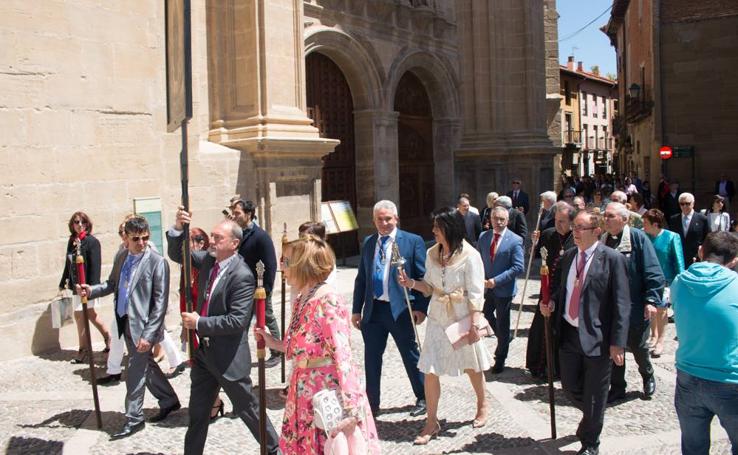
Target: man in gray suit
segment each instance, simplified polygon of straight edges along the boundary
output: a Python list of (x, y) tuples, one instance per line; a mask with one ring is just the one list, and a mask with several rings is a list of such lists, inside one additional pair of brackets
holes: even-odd
[[(203, 453), (209, 426), (211, 408), (221, 386), (232, 401), (235, 413), (242, 419), (257, 441), (259, 436), (258, 398), (254, 395), (250, 376), (251, 356), (248, 341), (248, 330), (252, 315), (255, 286), (254, 276), (242, 257), (237, 252), (243, 235), (240, 226), (234, 221), (224, 220), (212, 229), (209, 251), (191, 251), (192, 266), (199, 270), (197, 312), (182, 312), (183, 327), (196, 331), (200, 342), (193, 358), (191, 374), (191, 391), (189, 405), (189, 424), (185, 439), (184, 455)], [(175, 226), (167, 233), (169, 258), (182, 264), (183, 225), (190, 222), (190, 214), (180, 208), (177, 213)], [(279, 453), (277, 435), (269, 419), (265, 422), (267, 433), (266, 448), (269, 454)]]
[(127, 422), (121, 431), (113, 435), (114, 439), (130, 436), (144, 427), (143, 405), (146, 386), (159, 401), (160, 411), (158, 415), (150, 419), (151, 423), (162, 420), (170, 413), (181, 407), (176, 393), (152, 356), (152, 347), (163, 339), (164, 321), (168, 303), (169, 289), (169, 266), (164, 258), (147, 246), (150, 235), (148, 222), (141, 216), (134, 216), (127, 221), (124, 227), (129, 249), (120, 250), (115, 257), (113, 268), (107, 280), (95, 286), (84, 285), (84, 292), (92, 299), (114, 293), (115, 310), (117, 325), (120, 333), (116, 336), (123, 335), (129, 354), (126, 382), (127, 393), (125, 401)]

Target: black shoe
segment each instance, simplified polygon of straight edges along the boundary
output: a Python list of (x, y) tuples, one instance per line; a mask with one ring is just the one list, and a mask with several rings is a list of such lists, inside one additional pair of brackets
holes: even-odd
[(371, 411), (372, 414), (374, 418), (375, 418), (381, 414), (381, 409), (379, 408), (372, 408)]
[(503, 372), (505, 368), (504, 363), (496, 362), (492, 368), (491, 370), (493, 374), (499, 374)]
[(149, 419), (149, 422), (158, 422), (164, 420), (170, 413), (180, 409), (181, 405), (178, 400), (174, 405), (167, 407), (161, 408), (157, 415)]
[(97, 380), (97, 384), (100, 385), (108, 385), (119, 382), (121, 379), (122, 374), (112, 374), (100, 378)]
[(281, 354), (275, 353), (273, 353), (265, 362), (265, 367), (267, 368), (271, 368), (276, 366), (280, 364), (281, 362)]
[(599, 453), (598, 447), (582, 447), (577, 453), (577, 455), (598, 455)]
[(408, 414), (412, 417), (416, 417), (425, 414), (427, 409), (426, 408), (426, 401), (423, 399), (419, 399), (416, 402), (415, 408), (414, 406)]
[[(220, 417), (224, 417), (224, 403), (221, 399), (219, 405), (214, 405), (211, 409), (210, 421), (212, 422), (216, 420)], [(215, 414), (211, 413), (216, 410)]]
[(112, 440), (121, 439), (129, 436), (141, 430), (146, 426), (144, 421), (134, 424), (126, 423), (121, 431), (112, 435), (111, 438)]
[(621, 390), (611, 389), (610, 390), (608, 394), (607, 403), (610, 404), (619, 400), (624, 399), (626, 394), (625, 390)]
[(645, 379), (644, 380), (644, 386), (643, 393), (644, 391), (644, 396), (646, 399), (650, 399), (654, 394), (656, 389), (656, 383), (655, 379), (653, 375), (652, 375)]
[(79, 349), (76, 357), (70, 361), (73, 364), (83, 364), (88, 363), (87, 355), (87, 351), (84, 349)]
[(175, 366), (174, 370), (170, 373), (165, 376), (169, 379), (172, 379), (176, 377), (180, 374), (186, 369), (188, 365), (188, 360), (187, 362), (186, 360), (182, 362), (176, 367)]

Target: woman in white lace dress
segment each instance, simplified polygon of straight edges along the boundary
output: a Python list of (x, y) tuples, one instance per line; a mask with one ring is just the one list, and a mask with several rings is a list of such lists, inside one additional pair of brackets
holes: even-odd
[[(415, 440), (415, 444), (425, 445), (440, 432), (437, 412), (440, 395), (440, 376), (457, 376), (466, 373), (469, 377), (476, 396), (476, 413), (472, 425), (475, 429), (486, 424), (488, 409), (485, 394), (483, 371), (490, 369), (490, 355), (478, 332), (480, 323), (483, 319), (481, 313), (484, 301), (484, 272), (482, 260), (477, 250), (464, 240), (465, 230), (463, 219), (457, 211), (449, 208), (434, 212), (433, 231), (437, 244), (428, 250), (426, 261), (426, 273), (423, 280), (412, 280), (401, 274), (399, 283), (408, 288), (419, 290), (426, 295), (432, 295), (428, 311), (428, 323), (420, 357), (418, 367), (425, 375), (425, 390), (427, 406), (427, 421), (421, 433)], [(468, 316), (471, 311), (473, 321), (470, 337), (472, 343), (454, 350), (445, 331), (451, 324)]]

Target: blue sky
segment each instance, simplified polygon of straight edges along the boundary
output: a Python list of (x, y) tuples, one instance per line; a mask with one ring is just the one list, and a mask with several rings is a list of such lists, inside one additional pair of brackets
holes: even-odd
[(559, 33), (559, 55), (561, 64), (566, 64), (567, 56), (574, 54), (575, 61), (582, 61), (585, 69), (589, 71), (592, 66), (599, 65), (601, 74), (611, 73), (616, 75), (616, 60), (614, 48), (610, 46), (609, 38), (598, 29), (607, 23), (610, 15), (610, 10), (585, 29), (569, 39), (565, 39), (597, 17), (612, 5), (612, 0), (557, 0), (557, 8), (559, 15), (558, 29)]

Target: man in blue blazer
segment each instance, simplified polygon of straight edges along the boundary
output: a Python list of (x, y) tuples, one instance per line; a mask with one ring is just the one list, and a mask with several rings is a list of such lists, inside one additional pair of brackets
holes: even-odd
[(483, 312), (492, 327), (498, 342), (495, 354), (495, 363), (492, 369), (492, 373), (501, 373), (504, 369), (505, 361), (508, 353), (510, 338), (510, 313), (512, 300), (517, 291), (515, 278), (524, 272), (523, 245), (523, 239), (507, 228), (509, 213), (507, 209), (497, 206), (490, 212), (492, 229), (482, 233), (477, 246), (483, 261), (485, 272), (485, 300)]
[(421, 324), (427, 315), (428, 299), (415, 290), (410, 293), (413, 315), (409, 314), (403, 291), (397, 281), (397, 267), (391, 264), (393, 245), (397, 245), (400, 255), (406, 259), (404, 270), (411, 279), (421, 280), (425, 273), (426, 247), (420, 236), (398, 229), (397, 224), (399, 220), (396, 205), (387, 199), (376, 203), (373, 210), (373, 220), (378, 232), (367, 237), (363, 243), (359, 268), (355, 283), (353, 298), (352, 325), (361, 330), (365, 346), (365, 367), (367, 396), (374, 416), (379, 412), (382, 359), (389, 334), (395, 340), (417, 401), (409, 415), (416, 416), (425, 413), (424, 375), (418, 370), (419, 349), (415, 339), (412, 316), (416, 324)]

